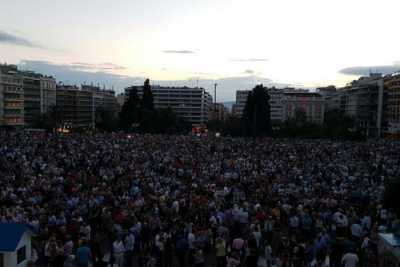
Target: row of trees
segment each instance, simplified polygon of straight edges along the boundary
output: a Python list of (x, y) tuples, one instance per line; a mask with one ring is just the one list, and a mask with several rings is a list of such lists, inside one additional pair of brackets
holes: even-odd
[(262, 84), (257, 86), (248, 94), (242, 118), (238, 118), (233, 116), (229, 117), (225, 121), (213, 120), (208, 123), (208, 127), (210, 130), (220, 132), (225, 135), (238, 136), (272, 136), (272, 128), (270, 118), (270, 109), (269, 100), (270, 98), (268, 92)]
[(329, 138), (336, 139), (353, 140), (355, 141), (364, 139), (363, 134), (359, 131), (355, 129), (355, 124), (354, 120), (343, 112), (337, 109), (326, 111), (324, 115), (324, 121), (322, 125), (307, 121), (307, 114), (301, 109), (295, 110), (295, 115), (281, 124), (277, 125), (275, 135), (279, 137), (293, 137), (316, 138)]
[[(173, 133), (183, 133), (189, 131), (191, 125), (185, 120), (177, 116), (171, 108), (165, 109), (154, 109), (154, 101), (149, 79), (144, 82), (142, 99), (139, 97), (137, 89), (133, 87), (130, 91), (127, 99), (123, 105), (119, 114), (114, 111), (102, 107), (98, 107), (95, 112), (95, 126), (97, 130), (108, 132), (117, 131), (151, 133), (158, 133), (162, 134)], [(64, 125), (63, 111), (55, 105), (49, 112), (37, 118), (34, 127), (50, 130)]]
[(129, 93), (128, 98), (122, 107), (122, 109), (119, 115), (119, 128), (124, 131), (129, 132), (136, 131), (134, 132), (167, 134), (172, 133), (184, 133), (190, 131), (190, 124), (182, 118), (176, 115), (171, 108), (163, 109), (155, 109), (154, 104), (154, 100), (149, 79), (144, 82), (142, 98), (139, 97), (137, 90), (133, 86)]
[[(262, 84), (256, 86), (248, 95), (244, 109), (242, 118), (231, 117), (224, 121), (213, 120), (208, 123), (209, 130), (219, 132), (225, 135), (238, 136), (267, 136), (290, 137), (320, 138), (325, 137), (329, 138), (352, 139), (350, 140), (360, 139), (362, 135), (358, 132), (354, 131), (354, 120), (338, 110), (326, 111), (323, 125), (319, 125), (308, 121), (306, 114), (302, 109), (296, 110), (295, 116), (282, 123), (277, 124), (273, 124), (270, 119), (270, 97), (267, 89)], [(187, 133), (190, 129), (190, 123), (181, 118), (174, 113), (172, 109), (155, 109), (154, 104), (154, 98), (151, 90), (150, 81), (147, 79), (144, 83), (142, 97), (140, 98), (135, 87), (131, 88), (127, 99), (123, 105), (119, 114), (101, 107), (96, 110), (95, 122), (97, 130), (106, 131), (113, 131), (122, 130), (128, 132), (155, 133), (165, 134), (168, 133)], [(42, 116), (38, 121), (36, 126), (42, 128), (53, 129), (59, 125), (62, 120), (62, 112), (55, 106), (52, 111)]]
[(208, 126), (210, 130), (218, 131), (226, 135), (237, 136), (265, 136), (288, 137), (319, 138), (329, 138), (355, 140), (362, 139), (362, 134), (354, 130), (354, 120), (339, 110), (331, 110), (326, 112), (324, 118), (324, 123), (321, 125), (308, 121), (305, 111), (301, 109), (297, 109), (294, 116), (282, 123), (273, 123), (270, 119), (270, 107), (269, 103), (270, 97), (267, 89), (262, 85), (257, 85), (248, 95), (243, 112), (242, 118), (230, 117), (224, 121), (218, 121), (214, 120), (209, 122)]

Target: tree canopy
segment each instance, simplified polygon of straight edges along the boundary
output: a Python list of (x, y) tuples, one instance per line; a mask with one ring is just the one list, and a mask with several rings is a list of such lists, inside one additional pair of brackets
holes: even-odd
[(267, 90), (262, 84), (258, 85), (248, 94), (245, 106), (243, 112), (243, 116), (242, 118), (245, 129), (246, 134), (250, 136), (269, 136), (272, 134), (272, 130), (270, 118), (270, 107), (269, 100), (270, 98)]
[(154, 101), (149, 79), (146, 79), (144, 83), (143, 92), (142, 104), (143, 108), (144, 109), (152, 111), (154, 110)]
[(177, 116), (171, 108), (163, 109), (154, 109), (154, 101), (149, 79), (145, 80), (143, 88), (143, 96), (140, 100), (136, 88), (133, 87), (129, 92), (129, 96), (122, 108), (120, 115), (120, 126), (123, 131), (135, 131), (143, 133), (159, 133), (163, 134), (189, 132), (190, 128), (190, 124), (183, 119)]
[(138, 95), (137, 90), (136, 88), (132, 88), (129, 92), (129, 94), (128, 98), (123, 105), (120, 114), (120, 128), (126, 131), (132, 130), (134, 126), (134, 124), (139, 123), (140, 119), (141, 105), (141, 101)]

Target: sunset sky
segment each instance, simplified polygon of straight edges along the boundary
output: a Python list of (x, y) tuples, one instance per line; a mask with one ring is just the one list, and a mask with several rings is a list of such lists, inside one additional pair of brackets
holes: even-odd
[(21, 68), (32, 69), (71, 83), (92, 82), (113, 86), (118, 91), (131, 83), (142, 83), (143, 78), (150, 77), (154, 83), (199, 86), (211, 89), (214, 82), (218, 82), (220, 100), (232, 100), (236, 89), (249, 89), (259, 81), (267, 85), (285, 86), (290, 85), (309, 88), (333, 84), (340, 86), (370, 71), (393, 72), (400, 69), (400, 41), (399, 0), (273, 0), (245, 0), (239, 1), (223, 0), (70, 0), (15, 0), (2, 1), (0, 11), (0, 62), (19, 64)]

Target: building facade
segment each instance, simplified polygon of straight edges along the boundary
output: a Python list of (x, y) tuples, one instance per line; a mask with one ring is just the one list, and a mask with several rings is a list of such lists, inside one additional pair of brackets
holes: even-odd
[(41, 105), (42, 101), (41, 96), (41, 88), (40, 75), (33, 73), (29, 72), (21, 73), (23, 78), (24, 103), (24, 118), (26, 126), (30, 125), (34, 125), (35, 121), (41, 116)]
[(56, 101), (57, 110), (59, 114), (58, 120), (63, 126), (75, 128), (78, 127), (86, 127), (93, 126), (94, 120), (93, 116), (94, 112), (93, 93), (89, 91), (84, 91), (76, 86), (61, 85), (57, 86), (56, 93), (57, 94)]
[(123, 93), (119, 93), (121, 94), (118, 94), (116, 98), (117, 98), (118, 108), (119, 106), (119, 110), (120, 112), (125, 101), (125, 94)]
[[(293, 114), (288, 111), (287, 108), (294, 107), (298, 104), (295, 102), (301, 99), (293, 96), (297, 93), (306, 94), (310, 94), (307, 90), (288, 88), (279, 89), (273, 88), (268, 88), (267, 90), (270, 98), (269, 102), (270, 106), (270, 115), (271, 123), (274, 124), (280, 123), (284, 121)], [(234, 116), (241, 117), (246, 103), (248, 94), (249, 94), (250, 90), (241, 90), (236, 92), (236, 101), (232, 108), (232, 113)], [(312, 116), (312, 112), (310, 118), (315, 118)], [(292, 92), (294, 95), (291, 95)], [(313, 101), (310, 103), (314, 103)]]
[(318, 124), (322, 124), (324, 120), (325, 100), (322, 95), (317, 93), (307, 92), (300, 92), (292, 91), (283, 93), (282, 101), (283, 109), (283, 121), (295, 117), (297, 110), (303, 110), (307, 117), (307, 121), (312, 122)]
[(56, 106), (56, 81), (53, 77), (45, 76), (44, 75), (28, 71), (21, 71), (20, 73), (23, 79), (24, 99), (24, 118), (25, 126), (33, 126), (38, 119), (45, 113), (50, 111), (52, 107)]
[(102, 89), (98, 86), (86, 85), (82, 85), (81, 88), (82, 91), (92, 92), (92, 101), (93, 105), (92, 114), (92, 122), (94, 125), (96, 118), (96, 112), (100, 109), (98, 108), (103, 108), (103, 109), (113, 113), (116, 117), (120, 110), (114, 90), (110, 90)]
[(52, 111), (50, 110), (56, 106), (56, 82), (55, 78), (51, 77), (44, 76), (40, 78), (41, 96), (41, 112), (42, 114)]
[(5, 126), (12, 126), (19, 127), (24, 125), (24, 98), (23, 81), (22, 77), (18, 72), (17, 67), (13, 65), (0, 65), (0, 120), (0, 125)]
[(269, 102), (270, 106), (270, 115), (271, 123), (274, 124), (284, 121), (284, 109), (282, 100), (283, 100), (284, 91), (283, 89), (279, 89), (271, 88), (273, 89), (268, 89), (268, 91), (270, 98)]
[(1, 100), (0, 109), (0, 124), (12, 126), (26, 126), (28, 127), (34, 125), (41, 115), (49, 111), (52, 106), (55, 106), (56, 102), (56, 95), (55, 90), (56, 82), (54, 78), (28, 71), (21, 71), (14, 65), (0, 65), (0, 96)]
[(74, 128), (79, 127), (92, 127), (95, 125), (96, 115), (96, 110), (101, 107), (116, 114), (118, 111), (118, 104), (113, 90), (104, 90), (94, 86), (84, 85), (80, 88), (76, 86), (66, 85), (58, 85), (56, 91), (56, 104), (60, 117), (61, 124)]
[(361, 130), (367, 137), (380, 137), (382, 132), (385, 130), (385, 119), (384, 115), (386, 106), (387, 93), (384, 89), (384, 84), (382, 75), (377, 73), (371, 73), (370, 76), (361, 78), (352, 82), (345, 87), (340, 89), (340, 110), (355, 120), (357, 129)]
[(97, 110), (97, 108), (102, 107), (106, 110), (114, 112), (118, 112), (119, 111), (117, 99), (113, 90), (103, 89), (97, 86), (86, 85), (82, 85), (81, 88), (82, 91), (89, 91), (93, 93), (93, 101), (95, 110)]
[(233, 104), (232, 109), (232, 115), (239, 117), (242, 117), (244, 108), (247, 100), (248, 95), (250, 91), (251, 90), (239, 90), (237, 91), (236, 92), (236, 102)]
[(387, 103), (386, 114), (387, 129), (386, 134), (400, 136), (400, 73), (394, 73), (396, 74), (389, 75), (384, 78), (384, 86), (387, 93)]
[(212, 114), (211, 119), (216, 120), (225, 121), (228, 115), (228, 110), (224, 105), (223, 103), (217, 103), (212, 105), (212, 109), (211, 114)]
[[(202, 88), (176, 87), (171, 87), (151, 86), (154, 102), (155, 109), (170, 108), (179, 116), (187, 120), (193, 124), (204, 124), (210, 119), (213, 106), (212, 100), (212, 96)], [(133, 86), (125, 89), (125, 97), (127, 97), (132, 89), (136, 89), (140, 98), (142, 98), (143, 92), (143, 86)]]

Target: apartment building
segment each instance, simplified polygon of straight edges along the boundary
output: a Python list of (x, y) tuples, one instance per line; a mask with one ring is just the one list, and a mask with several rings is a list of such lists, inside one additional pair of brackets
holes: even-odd
[[(154, 104), (155, 108), (159, 109), (162, 108), (171, 108), (179, 116), (186, 119), (193, 124), (202, 124), (206, 122), (210, 119), (213, 106), (212, 100), (212, 96), (202, 88), (176, 87), (172, 87), (152, 86), (151, 89), (153, 94)], [(140, 98), (143, 96), (143, 86), (133, 86), (125, 89), (125, 96), (128, 96), (130, 91), (134, 88), (136, 89)]]
[(36, 75), (35, 73), (25, 72), (27, 73), (21, 73), (23, 78), (24, 103), (24, 115), (25, 125), (33, 125), (38, 118), (40, 118), (41, 112), (41, 100), (40, 79), (40, 75)]
[(68, 85), (57, 85), (56, 98), (57, 108), (60, 114), (60, 119), (62, 124), (73, 128), (78, 127), (85, 127), (94, 126), (96, 111), (100, 106), (109, 111), (117, 113), (119, 110), (114, 90), (104, 90), (97, 86), (83, 85), (81, 87)]
[(107, 110), (114, 112), (118, 112), (119, 111), (117, 99), (113, 90), (106, 89), (102, 89), (98, 86), (86, 85), (81, 85), (82, 91), (89, 91), (93, 93), (93, 101), (95, 110), (100, 107), (102, 107)]
[[(308, 90), (289, 88), (278, 89), (276, 88), (267, 88), (268, 93), (270, 98), (269, 100), (270, 108), (270, 118), (272, 123), (278, 123), (283, 122), (286, 118), (292, 114), (284, 111), (288, 104), (290, 108), (293, 105), (288, 103), (296, 100), (294, 98), (290, 98), (290, 95), (285, 95), (292, 93), (308, 93)], [(251, 90), (240, 90), (236, 92), (236, 101), (232, 108), (232, 114), (235, 116), (241, 117), (246, 103), (248, 94)]]
[(24, 125), (24, 98), (23, 81), (22, 77), (18, 72), (16, 65), (0, 65), (0, 125), (7, 126), (12, 126), (19, 127)]
[(36, 73), (28, 71), (20, 71), (20, 75), (21, 75), (23, 79), (24, 101), (24, 118), (26, 126), (32, 126), (39, 119), (41, 115), (49, 111), (52, 107), (56, 105), (56, 82), (54, 78), (46, 76)]
[(385, 108), (386, 105), (387, 93), (384, 89), (384, 84), (382, 74), (376, 73), (372, 73), (367, 77), (362, 77), (352, 82), (345, 87), (340, 89), (340, 110), (344, 112), (355, 120), (357, 128), (362, 131), (367, 137), (380, 137), (383, 129)]
[(399, 136), (400, 134), (400, 73), (395, 73), (384, 78), (384, 86), (387, 93), (387, 104), (386, 111), (385, 115), (387, 124), (387, 134)]
[(236, 101), (232, 106), (232, 113), (233, 115), (238, 117), (242, 117), (244, 108), (247, 100), (248, 95), (250, 91), (251, 90), (237, 90), (236, 93)]
[(268, 89), (268, 91), (270, 98), (269, 102), (270, 106), (270, 119), (272, 124), (278, 123), (284, 121), (284, 109), (282, 101), (283, 97), (284, 91), (283, 89), (279, 89), (271, 88), (272, 89)]
[(282, 97), (283, 115), (283, 121), (295, 116), (297, 110), (303, 110), (307, 117), (307, 121), (319, 124), (322, 124), (324, 120), (325, 103), (325, 99), (321, 94), (317, 93), (302, 91), (298, 92), (296, 90), (284, 92)]
[(52, 111), (50, 110), (56, 106), (56, 82), (55, 78), (46, 76), (42, 76), (40, 80), (41, 94), (41, 112), (42, 114)]
[(54, 78), (42, 75), (34, 72), (18, 70), (17, 66), (13, 65), (8, 65), (2, 64), (0, 67), (1, 82), (0, 80), (0, 98), (1, 102), (0, 107), (0, 118), (2, 117), (1, 123), (12, 126), (32, 126), (39, 119), (41, 115), (50, 110), (50, 108), (56, 104), (56, 99), (55, 88), (56, 82)]
[(212, 110), (210, 114), (212, 114), (211, 117), (211, 119), (223, 121), (226, 120), (227, 117), (229, 112), (228, 111), (228, 110), (224, 105), (223, 103), (216, 103), (212, 105)]
[(94, 112), (93, 93), (89, 91), (85, 91), (76, 86), (64, 85), (58, 85), (56, 90), (57, 98), (56, 96), (57, 109), (59, 113), (59, 120), (61, 124), (66, 126), (75, 128), (78, 127), (84, 127), (93, 126), (94, 120)]

